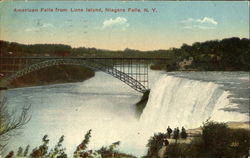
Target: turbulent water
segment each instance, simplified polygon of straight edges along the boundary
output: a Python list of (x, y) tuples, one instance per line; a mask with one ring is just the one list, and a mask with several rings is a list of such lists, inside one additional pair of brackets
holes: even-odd
[(187, 73), (183, 72), (175, 73), (168, 73), (151, 71), (150, 79), (151, 91), (148, 103), (139, 121), (136, 117), (134, 104), (139, 101), (141, 95), (120, 81), (112, 77), (101, 72), (97, 72), (95, 77), (81, 83), (63, 84), (56, 85), (14, 89), (6, 91), (1, 94), (7, 97), (10, 109), (16, 108), (20, 108), (24, 105), (31, 104), (30, 114), (33, 116), (30, 121), (22, 131), (22, 134), (14, 137), (8, 145), (6, 151), (10, 149), (16, 150), (20, 146), (25, 146), (30, 143), (31, 148), (41, 145), (41, 139), (43, 135), (48, 134), (50, 139), (49, 147), (53, 147), (61, 135), (65, 135), (65, 140), (64, 144), (67, 153), (72, 154), (75, 148), (82, 140), (86, 132), (92, 128), (92, 136), (90, 141), (89, 148), (97, 149), (102, 146), (106, 146), (116, 141), (121, 141), (120, 151), (139, 156), (145, 155), (146, 149), (146, 144), (148, 139), (156, 132), (165, 131), (167, 126), (193, 128), (200, 126), (202, 122), (209, 118), (220, 121), (248, 121), (249, 103), (249, 74), (245, 72), (199, 72)]
[(171, 127), (183, 126), (190, 128), (200, 127), (201, 123), (209, 119), (219, 121), (249, 121), (249, 93), (248, 88), (249, 76), (247, 73), (233, 72), (227, 72), (221, 73), (215, 72), (203, 73), (205, 72), (185, 73), (181, 73), (173, 73), (161, 76), (152, 89), (151, 92), (148, 103), (141, 117), (141, 121), (147, 124), (152, 123), (153, 127), (159, 130), (165, 130), (169, 124)]

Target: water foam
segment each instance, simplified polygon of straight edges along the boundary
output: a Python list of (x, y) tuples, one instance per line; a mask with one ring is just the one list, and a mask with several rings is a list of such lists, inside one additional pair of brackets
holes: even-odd
[(92, 78), (82, 83), (67, 84), (10, 90), (7, 95), (12, 106), (19, 107), (23, 104), (32, 104), (31, 110), (32, 118), (25, 128), (22, 134), (15, 137), (9, 144), (11, 150), (25, 145), (30, 144), (31, 148), (39, 146), (41, 142), (40, 138), (45, 134), (48, 134), (50, 139), (50, 147), (53, 147), (61, 135), (65, 135), (65, 140), (64, 144), (67, 149), (67, 153), (71, 156), (89, 128), (93, 130), (91, 140), (89, 145), (89, 149), (98, 149), (102, 146), (107, 146), (116, 141), (121, 141), (120, 151), (138, 156), (142, 156), (146, 154), (146, 145), (149, 138), (156, 132), (165, 132), (168, 125), (172, 127), (183, 126), (187, 128), (195, 128), (202, 124), (202, 122), (209, 118), (220, 121), (243, 121), (247, 119), (241, 114), (236, 112), (226, 112), (222, 108), (233, 107), (237, 105), (231, 104), (228, 98), (230, 94), (228, 91), (224, 91), (220, 86), (214, 82), (205, 82), (162, 74), (162, 72), (152, 72), (149, 81), (153, 81), (151, 85), (151, 91), (148, 102), (139, 122), (134, 115), (135, 109), (134, 104), (139, 100), (140, 96), (132, 89), (118, 80), (108, 75), (97, 72), (95, 78)]
[(166, 75), (162, 75), (152, 88), (147, 105), (142, 114), (140, 119), (141, 123), (145, 126), (151, 127), (151, 131), (165, 131), (168, 125), (174, 127), (179, 127), (184, 126), (187, 128), (195, 128), (200, 126), (205, 121), (210, 118), (217, 121), (242, 121), (247, 120), (247, 116), (243, 114), (236, 112), (228, 112), (223, 110), (223, 108), (231, 106), (236, 106), (231, 104), (228, 97), (231, 94), (221, 89), (219, 85), (212, 82), (208, 82), (193, 80), (177, 77)]

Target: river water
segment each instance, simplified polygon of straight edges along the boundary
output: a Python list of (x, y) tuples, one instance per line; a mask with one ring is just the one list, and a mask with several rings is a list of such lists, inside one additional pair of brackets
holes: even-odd
[(10, 109), (19, 109), (25, 105), (32, 105), (29, 112), (32, 117), (29, 123), (26, 125), (21, 134), (12, 138), (6, 150), (16, 150), (20, 146), (31, 145), (31, 149), (40, 145), (42, 136), (48, 133), (50, 140), (49, 146), (53, 147), (61, 135), (65, 135), (65, 140), (63, 144), (66, 148), (66, 152), (71, 156), (76, 147), (82, 140), (86, 132), (92, 128), (92, 136), (90, 140), (89, 148), (98, 149), (102, 146), (106, 146), (117, 141), (121, 141), (120, 151), (139, 156), (146, 154), (146, 144), (148, 139), (156, 132), (164, 132), (168, 124), (172, 127), (183, 126), (187, 128), (195, 128), (201, 125), (202, 122), (209, 118), (220, 121), (238, 121), (243, 122), (249, 120), (249, 74), (245, 72), (185, 72), (167, 73), (158, 71), (150, 71), (150, 82), (151, 92), (148, 103), (140, 119), (136, 119), (135, 108), (134, 104), (140, 100), (141, 94), (137, 92), (122, 82), (108, 75), (97, 71), (95, 77), (83, 82), (52, 85), (27, 88), (21, 88), (13, 89), (2, 92), (1, 96), (6, 96), (8, 100), (8, 105)]

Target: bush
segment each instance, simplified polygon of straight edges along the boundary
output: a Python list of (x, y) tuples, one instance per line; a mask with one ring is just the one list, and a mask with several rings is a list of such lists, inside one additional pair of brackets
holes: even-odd
[(190, 144), (182, 143), (176, 143), (168, 145), (165, 155), (166, 158), (184, 157), (193, 158), (238, 158), (249, 157), (250, 142), (249, 131), (244, 129), (230, 129), (225, 123), (221, 123), (210, 121), (204, 123), (202, 129), (202, 135), (193, 139)]
[(148, 140), (147, 148), (148, 146), (148, 151), (146, 156), (144, 156), (150, 158), (153, 157), (158, 157), (158, 153), (161, 148), (162, 148), (164, 144), (168, 145), (169, 144), (167, 140), (167, 134), (161, 133), (156, 133), (158, 134), (153, 134), (155, 135)]
[(226, 153), (225, 157), (249, 157), (250, 142), (249, 131), (248, 131), (244, 129), (231, 129), (230, 132), (230, 138), (229, 151), (230, 152)]
[(206, 157), (223, 158), (221, 157), (234, 158), (248, 157), (249, 155), (249, 147), (250, 149), (249, 140), (249, 131), (248, 131), (244, 129), (231, 129), (224, 123), (222, 123), (212, 122), (208, 122), (204, 123), (202, 130), (202, 138), (204, 142), (204, 148), (202, 149), (204, 152)]
[(206, 150), (206, 155), (210, 157), (219, 158), (224, 156), (228, 151), (228, 147), (230, 143), (230, 130), (225, 123), (218, 123), (210, 121), (205, 123), (204, 124), (202, 128), (202, 138), (204, 142), (205, 149), (202, 150)]
[(167, 151), (164, 156), (166, 158), (174, 158), (185, 157), (189, 157), (190, 153), (190, 144), (182, 143), (176, 143), (172, 144), (169, 144), (167, 147)]
[(45, 157), (48, 151), (48, 144), (49, 142), (48, 135), (44, 135), (44, 137), (42, 139), (43, 144), (38, 147), (40, 148), (37, 148), (33, 149), (32, 153), (30, 155), (31, 158), (44, 157)]
[[(112, 158), (110, 157), (117, 158), (137, 158), (134, 156), (129, 154), (123, 153), (118, 150), (118, 148), (121, 142), (119, 141), (113, 143), (107, 147), (103, 147), (98, 150), (96, 150), (88, 149), (88, 145), (90, 141), (91, 135), (91, 130), (92, 132), (91, 128), (85, 135), (84, 139), (82, 141), (77, 147), (74, 153), (73, 157), (76, 158)], [(62, 144), (64, 140), (64, 136), (61, 136), (58, 141), (54, 148), (51, 149), (49, 153), (48, 152), (49, 147), (48, 146), (49, 142), (48, 135), (45, 135), (42, 140), (42, 144), (38, 147), (34, 148), (29, 157), (32, 158), (66, 158), (68, 157), (66, 153), (65, 154), (66, 149), (62, 145)], [(23, 149), (19, 148), (18, 153), (22, 153), (17, 156), (23, 155), (21, 156), (27, 157), (28, 151), (30, 146), (28, 145), (27, 145), (25, 150), (23, 153)], [(10, 151), (8, 155), (4, 158), (18, 158), (14, 157), (14, 151)]]

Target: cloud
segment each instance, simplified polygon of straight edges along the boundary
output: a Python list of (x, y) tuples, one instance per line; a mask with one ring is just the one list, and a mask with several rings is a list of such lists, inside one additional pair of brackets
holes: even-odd
[(185, 26), (182, 28), (187, 29), (196, 29), (207, 30), (211, 30), (216, 28), (212, 26), (208, 26), (196, 25), (191, 25), (189, 26)]
[(219, 23), (212, 18), (206, 17), (202, 18), (204, 19), (197, 19), (197, 22), (204, 23), (208, 23), (216, 25)]
[(199, 19), (187, 18), (189, 19), (182, 21), (185, 23), (198, 23), (203, 24), (204, 23), (216, 25), (219, 23), (212, 18), (208, 17), (204, 17), (203, 19)]
[(184, 27), (182, 28), (189, 29), (200, 29), (204, 30), (215, 29), (218, 24), (218, 22), (212, 18), (210, 17), (205, 17), (201, 19), (197, 19), (189, 18), (187, 19), (182, 21), (183, 24), (184, 22)]
[(42, 27), (45, 28), (53, 27), (54, 29), (54, 25), (49, 23), (46, 23), (42, 24)]
[(39, 32), (41, 30), (37, 27), (33, 27), (31, 28), (26, 28), (25, 31), (28, 32)]
[(114, 19), (112, 19), (112, 18), (108, 20), (104, 20), (102, 27), (102, 29), (111, 28), (117, 27), (123, 29), (121, 30), (126, 30), (127, 27), (129, 27), (129, 24), (127, 19), (123, 17), (118, 17)]
[(43, 23), (43, 24), (39, 22), (38, 22), (35, 27), (27, 28), (24, 30), (27, 32), (39, 32), (49, 28), (54, 28), (56, 27), (52, 24), (48, 23)]

